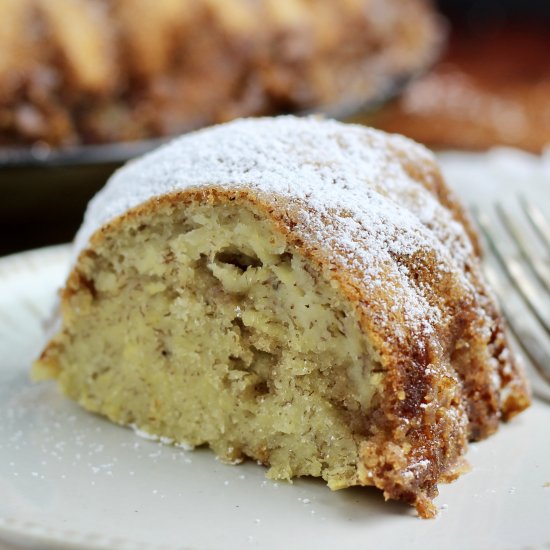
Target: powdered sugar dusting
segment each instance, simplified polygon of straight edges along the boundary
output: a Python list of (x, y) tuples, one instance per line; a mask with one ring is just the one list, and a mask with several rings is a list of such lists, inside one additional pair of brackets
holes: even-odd
[[(411, 258), (422, 258), (419, 252), (428, 251), (442, 273), (459, 273), (472, 251), (462, 227), (426, 188), (408, 174), (402, 162), (396, 159), (395, 149), (405, 158), (418, 160), (418, 165), (433, 165), (433, 158), (427, 150), (406, 139), (358, 126), (311, 118), (280, 117), (276, 118), (240, 120), (184, 136), (119, 170), (90, 204), (82, 227), (77, 236), (75, 254), (85, 248), (90, 236), (100, 227), (128, 210), (149, 200), (172, 192), (195, 188), (215, 187), (227, 190), (244, 190), (277, 207), (291, 209), (296, 224), (292, 231), (313, 249), (321, 252), (330, 265), (351, 272), (360, 286), (376, 289), (382, 285), (406, 323), (429, 336), (441, 318), (440, 309), (430, 302), (429, 293), (410, 276)], [(381, 325), (388, 319), (387, 299), (382, 299), (371, 308), (378, 313)]]

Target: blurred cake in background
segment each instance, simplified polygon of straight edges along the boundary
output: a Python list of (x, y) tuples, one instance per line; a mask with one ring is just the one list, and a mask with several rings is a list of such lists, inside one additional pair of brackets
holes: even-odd
[(438, 18), (427, 0), (0, 0), (0, 146), (24, 146), (38, 141), (54, 147), (139, 139), (174, 134), (241, 116), (330, 109), (343, 110), (378, 98), (400, 79), (415, 73), (434, 60), (442, 35)]
[[(390, 132), (402, 133), (433, 148), (482, 150), (497, 145), (507, 145), (539, 153), (550, 143), (550, 3), (512, 0), (498, 2), (464, 1), (461, 6), (456, 5), (450, 14), (452, 21), (448, 52), (434, 70), (411, 84), (400, 98), (374, 115), (362, 120)], [(442, 9), (453, 3), (441, 0)]]

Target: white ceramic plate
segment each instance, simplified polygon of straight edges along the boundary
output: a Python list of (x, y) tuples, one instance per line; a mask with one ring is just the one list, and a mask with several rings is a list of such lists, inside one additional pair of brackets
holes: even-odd
[(69, 254), (67, 247), (55, 247), (0, 259), (0, 541), (28, 548), (112, 548), (117, 550), (152, 549), (314, 549), (383, 548), (492, 549), (550, 548), (550, 404), (536, 400), (531, 408), (486, 441), (471, 446), (468, 456), (473, 470), (451, 485), (443, 486), (436, 502), (442, 512), (436, 520), (419, 520), (408, 506), (393, 502), (385, 503), (380, 493), (372, 488), (330, 492), (322, 482), (301, 479), (293, 484), (274, 483), (264, 478), (265, 469), (251, 462), (231, 467), (217, 462), (212, 453), (203, 449), (191, 452), (140, 439), (133, 432), (86, 413), (59, 393), (54, 383), (32, 384), (28, 376), (30, 363), (40, 349), (44, 338), (42, 324), (52, 307), (56, 290), (65, 276)]

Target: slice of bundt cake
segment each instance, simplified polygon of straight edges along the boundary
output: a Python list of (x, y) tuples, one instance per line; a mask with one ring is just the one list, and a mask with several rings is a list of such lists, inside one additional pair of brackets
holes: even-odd
[(331, 121), (287, 117), (238, 121), (187, 135), (118, 171), (90, 205), (76, 241), (74, 264), (61, 298), (62, 326), (33, 368), (36, 378), (56, 377), (65, 393), (90, 411), (101, 413), (118, 423), (195, 446), (207, 444), (224, 460), (235, 462), (249, 456), (269, 466), (268, 477), (321, 476), (332, 489), (371, 484), (383, 490), (386, 497), (414, 503), (421, 517), (433, 516), (437, 483), (459, 475), (468, 440), (486, 437), (495, 431), (500, 420), (509, 418), (530, 404), (525, 380), (508, 347), (501, 317), (480, 272), (474, 237), (464, 213), (443, 182), (431, 153), (405, 138)]

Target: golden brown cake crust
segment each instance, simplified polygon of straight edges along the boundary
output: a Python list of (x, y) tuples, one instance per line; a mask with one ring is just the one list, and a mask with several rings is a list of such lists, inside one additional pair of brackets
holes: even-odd
[(177, 133), (242, 116), (298, 111), (327, 106), (348, 105), (377, 98), (397, 78), (423, 68), (436, 54), (442, 35), (440, 25), (427, 0), (319, 0), (313, 3), (303, 0), (154, 0), (0, 0), (0, 42), (5, 54), (0, 61), (0, 145), (23, 145), (39, 141), (55, 146), (130, 140)]
[[(437, 482), (453, 479), (464, 469), (463, 457), (469, 439), (485, 438), (496, 430), (500, 419), (507, 419), (529, 406), (529, 392), (523, 375), (508, 347), (501, 317), (482, 276), (474, 247), (464, 228), (465, 214), (443, 181), (431, 154), (403, 138), (329, 121), (289, 119), (241, 121), (190, 136), (123, 169), (93, 205), (76, 246), (82, 250), (61, 298), (68, 309), (72, 295), (89, 282), (81, 275), (80, 264), (94, 256), (94, 249), (130, 220), (148, 219), (160, 210), (180, 209), (184, 204), (246, 204), (274, 223), (278, 232), (340, 290), (356, 311), (362, 329), (380, 360), (384, 375), (383, 387), (361, 429), (357, 485), (374, 485), (383, 490), (386, 497), (413, 502), (422, 516), (431, 517), (436, 512), (430, 500), (437, 494)], [(103, 206), (125, 196), (124, 184), (132, 185), (137, 194), (146, 181), (151, 197), (105, 223), (96, 217)], [(290, 182), (285, 173), (273, 175), (281, 167), (299, 161), (303, 164)], [(56, 362), (56, 342), (43, 352), (42, 363)], [(174, 181), (172, 191), (159, 193), (157, 178)], [(222, 172), (209, 172), (208, 161), (220, 163)], [(315, 173), (310, 182), (301, 182), (309, 165)], [(240, 147), (253, 135), (257, 141), (241, 152)], [(264, 161), (271, 156), (281, 162), (281, 166)], [(255, 168), (240, 172), (242, 162)], [(374, 164), (366, 174), (361, 171), (370, 163)], [(349, 193), (350, 202), (339, 193)]]

